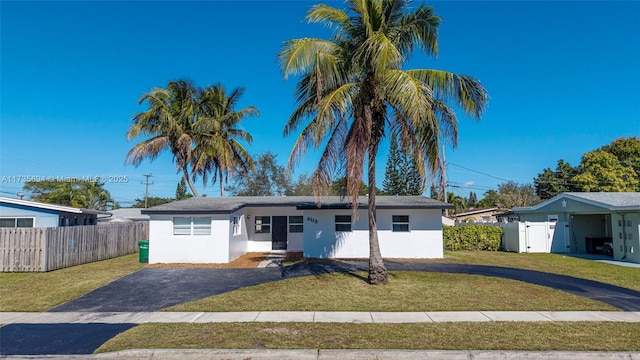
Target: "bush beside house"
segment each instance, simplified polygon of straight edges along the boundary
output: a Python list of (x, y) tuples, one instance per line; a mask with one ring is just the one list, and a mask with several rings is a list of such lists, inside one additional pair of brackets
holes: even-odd
[(454, 251), (461, 250), (470, 250), (475, 251), (480, 250), (495, 251), (500, 250), (502, 233), (502, 228), (496, 226), (474, 225), (466, 225), (462, 226), (443, 226), (443, 240), (445, 250), (450, 250)]

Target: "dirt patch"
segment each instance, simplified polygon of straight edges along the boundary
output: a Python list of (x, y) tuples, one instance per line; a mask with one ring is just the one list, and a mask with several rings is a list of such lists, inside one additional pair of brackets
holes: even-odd
[(151, 268), (257, 268), (258, 264), (266, 258), (270, 253), (247, 253), (229, 263), (217, 264), (214, 263), (210, 264), (202, 264), (180, 263), (176, 263), (166, 264), (164, 263), (147, 265)]
[(287, 252), (284, 257), (283, 262), (293, 262), (300, 261), (304, 259), (303, 254), (302, 252)]

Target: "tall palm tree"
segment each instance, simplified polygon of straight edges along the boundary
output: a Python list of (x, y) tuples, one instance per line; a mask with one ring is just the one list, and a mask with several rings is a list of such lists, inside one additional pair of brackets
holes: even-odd
[(253, 159), (241, 143), (240, 140), (251, 144), (252, 138), (249, 133), (237, 127), (242, 120), (250, 116), (258, 115), (257, 109), (251, 106), (238, 110), (234, 109), (244, 92), (244, 88), (236, 88), (227, 95), (224, 87), (220, 83), (202, 90), (199, 97), (199, 108), (200, 116), (194, 125), (196, 145), (194, 149), (192, 163), (194, 176), (201, 175), (205, 184), (208, 178), (208, 173), (212, 172), (212, 184), (219, 180), (221, 196), (224, 196), (224, 184), (228, 178), (232, 177), (237, 169), (249, 170), (253, 168)]
[(425, 175), (425, 167), (435, 173), (440, 159), (439, 146), (442, 141), (457, 146), (457, 121), (454, 111), (446, 105), (449, 100), (466, 113), (479, 119), (488, 100), (486, 90), (472, 77), (436, 70), (403, 70), (402, 66), (416, 47), (434, 57), (438, 51), (437, 37), (440, 18), (434, 14), (433, 9), (422, 4), (410, 12), (408, 0), (347, 0), (347, 9), (339, 9), (323, 4), (313, 6), (305, 18), (310, 22), (327, 24), (334, 32), (330, 40), (314, 38), (301, 38), (286, 42), (278, 56), (286, 79), (290, 75), (301, 74), (296, 90), (297, 106), (284, 129), (285, 137), (303, 126), (289, 158), (289, 169), (293, 168), (309, 147), (325, 146), (313, 178), (317, 194), (326, 193), (335, 171), (344, 169), (354, 212), (358, 204), (358, 189), (366, 164), (369, 190), (368, 210), (370, 249), (368, 280), (370, 284), (387, 284), (387, 273), (380, 252), (377, 234), (375, 160), (381, 140), (389, 131), (398, 134), (402, 148), (415, 155), (421, 177)]
[(127, 141), (142, 136), (150, 136), (152, 137), (135, 145), (127, 154), (125, 163), (137, 166), (146, 158), (153, 160), (164, 150), (168, 148), (173, 155), (178, 171), (182, 171), (183, 176), (194, 196), (199, 196), (189, 176), (189, 166), (192, 160), (193, 138), (194, 131), (193, 127), (197, 117), (198, 107), (196, 99), (197, 90), (193, 84), (185, 80), (169, 81), (166, 88), (153, 88), (149, 93), (143, 94), (139, 101), (139, 105), (147, 101), (149, 107), (147, 111), (136, 114), (133, 118), (133, 123), (126, 135)]

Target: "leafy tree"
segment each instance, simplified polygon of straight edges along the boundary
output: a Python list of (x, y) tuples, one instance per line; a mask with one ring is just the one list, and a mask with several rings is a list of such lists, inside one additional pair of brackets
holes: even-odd
[(313, 186), (311, 182), (311, 177), (307, 174), (303, 174), (298, 177), (298, 180), (289, 187), (286, 192), (286, 196), (309, 196), (313, 195)]
[(484, 194), (482, 199), (478, 202), (477, 206), (481, 208), (498, 207), (500, 202), (500, 197), (499, 193), (495, 190), (489, 190), (484, 193)]
[(250, 134), (238, 128), (240, 122), (250, 116), (258, 115), (257, 109), (252, 106), (239, 110), (235, 110), (236, 105), (244, 92), (244, 88), (237, 88), (227, 94), (222, 84), (206, 87), (202, 92), (199, 99), (199, 107), (201, 115), (194, 125), (197, 134), (195, 138), (196, 144), (192, 161), (194, 174), (202, 175), (203, 183), (207, 183), (208, 173), (212, 173), (212, 183), (219, 181), (221, 196), (224, 196), (224, 183), (239, 169), (247, 171), (253, 167), (253, 160), (240, 141), (251, 144), (252, 138)]
[(542, 201), (535, 194), (534, 187), (530, 184), (519, 184), (513, 181), (509, 181), (498, 185), (498, 191), (499, 195), (497, 205), (499, 207), (509, 209), (515, 207), (532, 206)]
[(421, 195), (425, 190), (425, 181), (424, 177), (420, 175), (420, 172), (413, 156), (408, 156), (406, 163), (407, 164), (406, 169), (406, 195)]
[(290, 180), (286, 174), (285, 168), (276, 162), (277, 155), (268, 151), (258, 157), (253, 170), (241, 169), (238, 174), (234, 179), (233, 185), (226, 189), (236, 196), (281, 196), (286, 194), (291, 185)]
[[(147, 207), (152, 207), (172, 202), (177, 199), (169, 198), (156, 197), (150, 196), (152, 197), (147, 197)], [(134, 208), (145, 208), (145, 200), (136, 198), (135, 203), (131, 206)], [(188, 197), (192, 197), (189, 193)]]
[(321, 193), (330, 188), (336, 169), (344, 169), (347, 191), (351, 195), (354, 212), (357, 208), (359, 195), (366, 163), (369, 190), (368, 209), (370, 253), (368, 283), (373, 284), (386, 284), (388, 280), (378, 241), (376, 217), (376, 157), (381, 140), (390, 129), (399, 135), (400, 147), (416, 156), (416, 163), (421, 177), (425, 176), (425, 163), (430, 171), (436, 170), (440, 161), (439, 152), (441, 141), (457, 145), (457, 122), (454, 111), (445, 104), (450, 100), (459, 108), (470, 115), (480, 118), (488, 98), (486, 92), (474, 78), (438, 70), (403, 70), (402, 65), (406, 63), (416, 47), (434, 57), (438, 50), (437, 40), (440, 17), (434, 14), (433, 9), (422, 4), (410, 9), (408, 0), (347, 0), (344, 10), (321, 4), (313, 6), (305, 18), (310, 22), (324, 24), (334, 29), (331, 39), (304, 38), (287, 41), (279, 55), (281, 66), (285, 75), (300, 74), (296, 94), (297, 106), (285, 127), (284, 134), (288, 136), (299, 128), (303, 128), (294, 146), (289, 162), (289, 169), (293, 168), (309, 147), (316, 148), (325, 146), (316, 170), (312, 176), (316, 192)]
[(405, 195), (407, 183), (402, 173), (405, 169), (405, 158), (402, 151), (399, 146), (398, 141), (396, 136), (392, 136), (385, 172), (385, 178), (382, 184), (385, 192), (391, 195)]
[(594, 150), (583, 155), (581, 162), (578, 168), (578, 174), (573, 177), (573, 181), (584, 191), (590, 192), (595, 191), (613, 192), (638, 191), (640, 188), (640, 182), (636, 173), (632, 167), (623, 165), (621, 161), (614, 155), (604, 150)]
[(467, 204), (469, 208), (473, 208), (477, 206), (478, 203), (477, 196), (475, 193), (476, 192), (470, 192), (467, 200)]
[(138, 113), (133, 117), (133, 123), (126, 135), (128, 141), (141, 136), (150, 136), (150, 138), (135, 145), (126, 156), (125, 163), (137, 166), (145, 159), (154, 160), (163, 151), (168, 148), (172, 154), (178, 170), (181, 171), (193, 194), (198, 197), (198, 193), (190, 179), (189, 172), (194, 140), (194, 131), (193, 126), (197, 117), (198, 107), (196, 98), (197, 90), (193, 84), (185, 80), (169, 81), (166, 88), (153, 88), (149, 93), (143, 94), (139, 101), (139, 105), (147, 101), (149, 110)]
[(105, 183), (100, 181), (85, 181), (79, 179), (77, 180), (61, 181), (51, 180), (26, 182), (23, 187), (23, 190), (31, 193), (30, 198), (35, 201), (73, 207), (89, 209), (103, 210), (107, 210), (119, 207), (110, 194), (104, 187)]
[(565, 192), (574, 191), (579, 191), (579, 189), (573, 182), (573, 178), (576, 174), (577, 170), (568, 163), (561, 159), (559, 159), (555, 171), (553, 171), (549, 168), (545, 168), (534, 180), (535, 193), (539, 197), (544, 200)]
[(175, 200), (180, 200), (190, 198), (193, 196), (190, 194), (188, 194), (187, 189), (186, 183), (184, 178), (181, 178), (181, 179), (177, 186), (175, 196)]
[(463, 210), (468, 208), (468, 205), (466, 200), (464, 197), (457, 195), (453, 192), (448, 192), (447, 201), (448, 203), (453, 205), (454, 207), (453, 212), (456, 213), (462, 212)]
[(612, 143), (601, 148), (603, 150), (615, 155), (623, 166), (632, 168), (640, 178), (640, 139), (633, 137), (615, 139)]
[[(335, 196), (352, 196), (349, 192), (349, 188), (347, 186), (347, 181), (346, 177), (342, 177), (333, 181), (331, 187), (329, 194)], [(359, 194), (357, 195), (363, 196), (368, 194), (368, 186), (362, 181), (358, 190)]]
[(383, 191), (389, 195), (421, 195), (424, 190), (424, 179), (419, 175), (419, 170), (415, 162), (412, 154), (408, 154), (399, 147), (397, 136), (392, 135), (390, 147), (383, 184)]
[(558, 161), (555, 172), (548, 168), (544, 169), (534, 180), (536, 194), (542, 199), (547, 199), (564, 192), (579, 191), (610, 191), (614, 192), (623, 191), (640, 191), (640, 140), (635, 137), (619, 138), (600, 148), (583, 154), (580, 165), (574, 168), (562, 159)]
[(440, 194), (436, 186), (432, 182), (430, 189), (430, 198), (438, 200), (441, 200)]

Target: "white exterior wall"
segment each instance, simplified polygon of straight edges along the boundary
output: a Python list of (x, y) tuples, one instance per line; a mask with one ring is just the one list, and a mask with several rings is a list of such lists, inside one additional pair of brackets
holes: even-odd
[(617, 214), (612, 214), (612, 238), (614, 254), (614, 259), (619, 260), (637, 263), (640, 263), (640, 213), (624, 213), (624, 225), (623, 222), (623, 215), (615, 213)]
[[(255, 233), (255, 216), (288, 216), (303, 216), (302, 210), (297, 210), (295, 206), (290, 207), (246, 207), (241, 210), (245, 219), (246, 232), (248, 239), (247, 252), (268, 252), (272, 250), (272, 240), (271, 233)], [(303, 233), (289, 233), (287, 228), (287, 251), (292, 252), (299, 252), (303, 251)], [(273, 219), (271, 224), (273, 227)], [(304, 226), (307, 226), (305, 221)]]
[(149, 248), (149, 263), (226, 263), (230, 261), (229, 231), (230, 222), (228, 214), (217, 215), (199, 214), (191, 215), (175, 215), (181, 217), (187, 216), (200, 217), (212, 217), (211, 235), (173, 235), (173, 215), (150, 215), (149, 235), (150, 239)]
[[(248, 245), (247, 224), (246, 217), (241, 210), (229, 215), (228, 220), (229, 252), (229, 261), (236, 259), (244, 254), (248, 252)], [(240, 232), (241, 233), (234, 235), (234, 229), (233, 218), (237, 216), (240, 220)]]
[[(368, 221), (366, 209), (359, 209), (358, 218), (354, 219), (352, 210), (304, 210), (304, 256), (311, 258), (365, 258), (369, 256), (369, 242)], [(383, 258), (443, 258), (443, 250), (441, 215), (440, 210), (377, 210), (378, 233), (380, 248)], [(392, 215), (409, 215), (410, 232), (392, 232)], [(352, 231), (335, 233), (335, 215), (352, 215)]]

